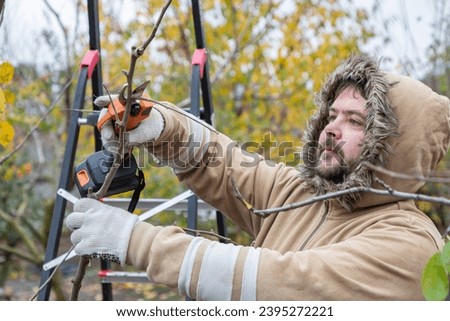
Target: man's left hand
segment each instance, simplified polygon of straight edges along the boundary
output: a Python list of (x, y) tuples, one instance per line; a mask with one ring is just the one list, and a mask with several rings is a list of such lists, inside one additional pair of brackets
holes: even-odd
[(106, 205), (96, 200), (88, 198), (82, 198), (75, 203), (74, 212), (67, 217), (66, 224), (69, 229), (73, 231), (71, 235), (71, 240), (75, 247), (74, 250), (78, 255), (104, 259), (123, 265), (125, 264), (129, 241), (134, 227), (138, 220), (137, 216), (121, 209)]

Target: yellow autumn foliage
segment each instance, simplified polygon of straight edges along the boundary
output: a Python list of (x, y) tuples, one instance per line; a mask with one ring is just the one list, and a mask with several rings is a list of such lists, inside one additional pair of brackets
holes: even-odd
[(3, 148), (7, 148), (10, 144), (12, 141), (14, 137), (14, 128), (8, 121), (0, 120), (0, 145), (4, 146), (3, 147)]
[(14, 73), (14, 67), (8, 62), (4, 62), (0, 64), (0, 85), (8, 84), (13, 79)]
[[(369, 38), (370, 30), (365, 24), (364, 15), (360, 8), (357, 17), (353, 14), (356, 10), (340, 1), (280, 1), (276, 0), (260, 1), (220, 1), (206, 0), (201, 2), (204, 38), (207, 49), (212, 99), (215, 115), (215, 126), (221, 131), (274, 161), (297, 165), (299, 161), (298, 152), (302, 144), (301, 139), (307, 120), (315, 107), (313, 102), (314, 94), (318, 91), (325, 76), (332, 71), (339, 62), (353, 52), (359, 51), (359, 45)], [(191, 60), (196, 47), (191, 1), (183, 0), (172, 3), (161, 24), (155, 39), (138, 62), (135, 74), (135, 85), (147, 79), (151, 81), (148, 92), (153, 98), (178, 103), (189, 99), (191, 84)], [(120, 13), (113, 10), (101, 10), (102, 54), (103, 81), (111, 92), (118, 91), (126, 81), (121, 71), (129, 66), (131, 45), (140, 46), (150, 34), (162, 7), (161, 1), (136, 0), (136, 14), (125, 24), (120, 18)], [(151, 167), (149, 176), (152, 181), (164, 180), (164, 184), (147, 184), (146, 193), (159, 195), (162, 187), (177, 192), (177, 181), (163, 170)]]
[[(7, 92), (7, 96), (5, 98), (5, 93), (0, 86), (0, 144), (5, 149), (9, 146), (13, 140), (14, 136), (14, 127), (10, 123), (7, 116), (6, 103), (13, 101), (13, 95), (9, 92)], [(8, 84), (12, 79), (14, 74), (14, 69), (12, 65), (7, 62), (3, 62), (5, 63), (0, 64), (0, 85)]]

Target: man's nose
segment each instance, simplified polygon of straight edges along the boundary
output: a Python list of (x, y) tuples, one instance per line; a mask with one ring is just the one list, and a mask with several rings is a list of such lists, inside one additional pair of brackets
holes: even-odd
[(335, 139), (340, 139), (342, 134), (340, 125), (338, 121), (336, 119), (325, 126), (324, 130), (326, 134), (327, 137), (331, 137)]

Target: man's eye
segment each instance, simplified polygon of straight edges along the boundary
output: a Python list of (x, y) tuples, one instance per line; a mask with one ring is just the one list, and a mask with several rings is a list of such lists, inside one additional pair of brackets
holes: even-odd
[(350, 124), (357, 126), (362, 126), (363, 124), (363, 122), (358, 119), (350, 118), (349, 120)]
[(334, 115), (329, 115), (327, 119), (328, 123), (329, 123), (335, 120), (336, 118), (336, 116)]

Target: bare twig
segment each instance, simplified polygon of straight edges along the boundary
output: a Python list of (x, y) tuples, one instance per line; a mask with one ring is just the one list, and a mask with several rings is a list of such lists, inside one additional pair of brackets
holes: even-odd
[(4, 15), (5, 1), (6, 0), (0, 0), (0, 25), (2, 24)]
[(119, 121), (119, 118), (118, 113), (111, 95), (107, 87), (108, 86), (103, 85), (104, 88), (107, 93), (111, 104), (115, 114), (115, 117), (116, 121)]
[(64, 259), (56, 266), (54, 270), (49, 277), (40, 287), (36, 292), (32, 298), (29, 300), (32, 301), (37, 297), (39, 293), (52, 279), (58, 270), (59, 267), (64, 263), (66, 259), (74, 248), (74, 246), (72, 246), (67, 253)]
[(33, 256), (26, 252), (21, 250), (16, 247), (9, 246), (4, 244), (0, 244), (0, 250), (6, 252), (6, 253), (10, 253), (18, 257), (26, 260), (30, 262), (36, 262), (36, 257)]
[(316, 202), (337, 198), (348, 194), (365, 192), (366, 193), (371, 193), (379, 195), (397, 197), (403, 199), (413, 199), (419, 201), (433, 202), (445, 205), (450, 206), (450, 199), (442, 197), (435, 197), (422, 194), (407, 193), (394, 190), (391, 188), (387, 190), (382, 190), (369, 187), (355, 187), (340, 191), (332, 192), (321, 195), (316, 195), (304, 201), (291, 203), (284, 206), (266, 209), (255, 209), (242, 195), (238, 189), (233, 178), (231, 180), (236, 197), (254, 214), (261, 217), (265, 217), (272, 214), (297, 208), (312, 204)]
[(166, 104), (163, 102), (146, 97), (142, 97), (139, 99), (146, 101), (148, 101), (165, 108), (174, 112), (190, 118), (193, 121), (201, 125), (202, 126), (206, 127), (210, 130), (218, 134), (219, 133), (215, 128), (208, 124), (207, 124), (199, 118), (192, 115), (193, 114), (183, 112), (176, 108), (174, 108), (170, 105)]
[(381, 179), (376, 176), (375, 175), (374, 180), (382, 186), (388, 191), (391, 193), (395, 193), (395, 190), (389, 185)]
[(16, 220), (1, 209), (0, 210), (0, 218), (2, 221), (7, 222), (16, 233), (20, 236), (31, 255), (36, 258), (40, 257), (40, 255), (39, 251), (36, 247), (35, 245), (30, 238), (26, 237), (27, 234), (23, 226)]
[(368, 162), (362, 162), (361, 165), (365, 166), (370, 169), (377, 172), (385, 174), (391, 177), (396, 178), (407, 180), (413, 180), (426, 182), (433, 183), (450, 183), (450, 178), (448, 177), (426, 177), (419, 175), (409, 175), (401, 173), (394, 172), (378, 166), (376, 166)]
[(188, 232), (194, 234), (195, 236), (199, 236), (206, 235), (216, 238), (220, 241), (224, 241), (226, 243), (231, 243), (235, 245), (240, 245), (229, 238), (223, 236), (212, 231), (199, 230), (183, 227), (185, 228), (181, 228), (186, 232)]
[(79, 261), (79, 263), (76, 276), (73, 282), (73, 286), (71, 294), (70, 301), (77, 301), (80, 289), (81, 289), (82, 283), (83, 278), (84, 278), (87, 267), (88, 266), (90, 261), (89, 257), (85, 256), (82, 256)]
[(109, 172), (106, 176), (103, 184), (101, 187), (92, 197), (96, 199), (102, 198), (106, 193), (110, 186), (124, 157), (124, 149), (126, 126), (130, 114), (132, 102), (132, 85), (137, 59), (141, 57), (150, 43), (154, 38), (165, 13), (173, 0), (168, 0), (163, 8), (153, 29), (150, 35), (141, 47), (132, 47), (129, 70), (124, 72), (127, 79), (127, 97), (126, 105), (123, 117), (121, 121), (116, 122), (116, 126), (119, 130), (118, 151), (114, 156), (114, 160)]
[[(118, 121), (116, 119), (116, 126), (119, 130), (118, 139), (118, 152), (114, 154), (114, 161), (100, 189), (95, 193), (89, 193), (89, 197), (99, 199), (105, 195), (109, 188), (125, 155), (124, 150), (126, 128), (131, 110), (132, 100), (132, 85), (135, 68), (138, 58), (142, 56), (148, 46), (155, 36), (164, 15), (171, 3), (171, 0), (168, 0), (166, 4), (163, 8), (160, 14), (156, 24), (153, 29), (151, 34), (141, 47), (132, 47), (129, 70), (124, 72), (127, 79), (127, 88), (126, 105), (122, 120)], [(89, 258), (83, 256), (80, 260), (76, 276), (73, 282), (73, 284), (71, 300), (77, 300), (81, 285), (87, 266), (89, 263)]]
[(154, 38), (161, 22), (163, 17), (164, 16), (172, 1), (170, 0), (168, 0), (161, 12), (151, 34), (142, 46), (137, 49), (136, 54), (138, 54), (140, 56), (142, 55), (150, 43)]
[(64, 25), (62, 21), (61, 17), (56, 10), (52, 7), (48, 1), (49, 0), (44, 0), (45, 5), (53, 15), (55, 18), (61, 30), (64, 35), (63, 39), (64, 39), (65, 46), (66, 50), (66, 70), (70, 72), (70, 54), (69, 56), (70, 47), (68, 41), (69, 37), (67, 28)]

